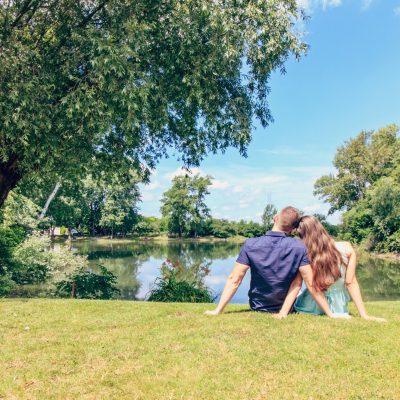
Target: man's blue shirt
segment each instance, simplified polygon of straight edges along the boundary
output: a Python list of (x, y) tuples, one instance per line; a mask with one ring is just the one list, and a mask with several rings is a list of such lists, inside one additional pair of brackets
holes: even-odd
[(291, 237), (282, 232), (270, 231), (263, 236), (246, 240), (236, 262), (250, 266), (251, 276), (249, 295), (250, 308), (256, 311), (279, 312), (287, 294), (290, 286), (300, 267), (309, 264), (306, 247), (302, 241)]

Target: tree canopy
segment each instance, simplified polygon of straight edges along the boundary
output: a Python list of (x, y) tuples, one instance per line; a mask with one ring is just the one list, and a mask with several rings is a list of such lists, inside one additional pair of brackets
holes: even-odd
[(364, 243), (369, 250), (400, 252), (400, 138), (398, 137), (399, 129), (396, 125), (389, 125), (374, 132), (361, 132), (356, 138), (349, 141), (343, 146), (338, 149), (334, 162), (337, 171), (336, 175), (324, 176), (315, 183), (315, 192), (331, 204), (331, 212), (345, 209), (341, 234), (345, 240), (351, 240), (357, 243)]
[(382, 177), (390, 175), (400, 162), (400, 140), (398, 137), (399, 127), (392, 124), (378, 130), (367, 132), (363, 131), (355, 138), (348, 141), (342, 146), (338, 148), (333, 164), (336, 170), (336, 174), (325, 175), (318, 179), (315, 184), (315, 194), (318, 195), (331, 205), (330, 213), (344, 209), (348, 210), (359, 201), (365, 197), (367, 189)]
[(209, 193), (208, 189), (211, 185), (213, 179), (209, 176), (204, 177), (197, 175), (192, 177), (187, 174), (183, 176), (176, 176), (172, 182), (172, 187), (163, 194), (161, 211), (164, 218), (168, 218), (168, 229), (171, 234), (176, 234), (180, 237), (192, 233), (196, 237), (200, 231), (206, 220), (210, 218), (210, 211), (205, 202), (205, 198)]
[(269, 76), (274, 69), (284, 71), (284, 63), (290, 54), (300, 58), (306, 48), (294, 30), (295, 21), (301, 17), (295, 0), (274, 0), (264, 1), (242, 0), (213, 1), (203, 0), (167, 0), (162, 2), (151, 0), (14, 0), (0, 3), (0, 205), (22, 178), (38, 172), (61, 171), (65, 174), (86, 173), (85, 166), (96, 166), (91, 170), (124, 172), (133, 168), (145, 175), (171, 148), (175, 149), (185, 165), (196, 165), (208, 153), (234, 146), (244, 155), (251, 136), (252, 121), (257, 118), (264, 127), (272, 120), (267, 100)]

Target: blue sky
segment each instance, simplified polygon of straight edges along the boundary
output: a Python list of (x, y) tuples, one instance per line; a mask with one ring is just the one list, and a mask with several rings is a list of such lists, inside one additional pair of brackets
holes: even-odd
[[(287, 75), (273, 74), (270, 83), (271, 91), (269, 103), (275, 121), (264, 130), (256, 123), (247, 158), (242, 158), (235, 149), (228, 150), (225, 154), (211, 155), (204, 160), (199, 169), (193, 169), (194, 173), (211, 174), (215, 179), (207, 202), (213, 216), (218, 218), (259, 220), (266, 203), (271, 202), (277, 206), (294, 205), (307, 212), (327, 213), (329, 206), (313, 196), (313, 184), (319, 176), (333, 171), (332, 162), (337, 147), (362, 130), (374, 130), (391, 123), (400, 124), (400, 0), (297, 0), (311, 18), (306, 23), (304, 41), (310, 45), (309, 53), (299, 61), (289, 60), (286, 65)], [(181, 164), (172, 157), (161, 161), (153, 175), (149, 185), (142, 187), (141, 214), (159, 216), (161, 194), (171, 185), (171, 178), (180, 172)], [(333, 215), (330, 220), (337, 223), (340, 219), (340, 215)]]

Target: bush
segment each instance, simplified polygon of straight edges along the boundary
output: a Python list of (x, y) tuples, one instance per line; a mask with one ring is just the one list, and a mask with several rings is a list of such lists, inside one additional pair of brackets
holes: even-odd
[(213, 302), (214, 298), (210, 290), (204, 284), (204, 278), (211, 271), (206, 267), (196, 264), (189, 268), (185, 268), (182, 264), (166, 260), (161, 267), (161, 276), (157, 278), (148, 296), (148, 301), (169, 302), (209, 303)]
[(386, 247), (385, 245), (387, 251), (396, 253), (400, 253), (400, 231), (397, 231), (397, 232), (387, 238), (386, 245)]
[(12, 273), (12, 279), (19, 284), (27, 284), (40, 283), (44, 282), (50, 278), (59, 278), (69, 272), (76, 269), (87, 266), (87, 262), (86, 257), (75, 255), (65, 246), (57, 246), (51, 249), (51, 239), (47, 236), (41, 236), (37, 234), (33, 234), (15, 248), (13, 255), (14, 267)]
[(360, 209), (356, 208), (350, 210), (343, 214), (343, 224), (342, 228), (343, 232), (341, 235), (343, 239), (359, 243), (366, 239), (370, 236), (372, 232), (372, 228), (374, 224), (371, 212), (369, 209), (363, 209), (360, 205)]
[(6, 227), (2, 226), (4, 227), (0, 227), (0, 296), (4, 296), (14, 287), (14, 283), (11, 276), (12, 272), (15, 268), (16, 264), (13, 258), (13, 252), (16, 247), (24, 240), (25, 236), (25, 229), (18, 227)]
[(57, 283), (55, 294), (58, 297), (71, 297), (73, 289), (74, 287), (74, 297), (84, 299), (110, 299), (121, 293), (117, 287), (116, 288), (117, 277), (104, 266), (99, 266), (100, 270), (100, 273), (93, 272), (84, 267), (80, 268), (77, 272), (68, 275), (68, 278)]
[(8, 274), (2, 274), (4, 275), (0, 275), (0, 296), (4, 296), (8, 294), (16, 286), (15, 283)]
[(213, 219), (211, 223), (211, 234), (216, 237), (221, 238), (227, 238), (236, 235), (236, 228), (235, 224), (227, 220), (221, 219)]

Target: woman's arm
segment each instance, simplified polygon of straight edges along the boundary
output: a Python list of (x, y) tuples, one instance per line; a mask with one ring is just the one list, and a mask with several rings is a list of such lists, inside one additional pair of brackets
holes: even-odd
[(299, 271), (296, 276), (292, 282), (284, 302), (278, 314), (274, 314), (273, 317), (277, 319), (282, 319), (286, 318), (292, 307), (294, 303), (301, 288), (302, 283), (302, 279)]
[(347, 289), (361, 317), (368, 320), (374, 320), (382, 322), (385, 322), (385, 319), (371, 316), (369, 316), (365, 308), (360, 289), (360, 287), (356, 278), (356, 273), (357, 258), (356, 253), (352, 245), (348, 242), (346, 242), (346, 252), (349, 260), (346, 271), (345, 281)]

